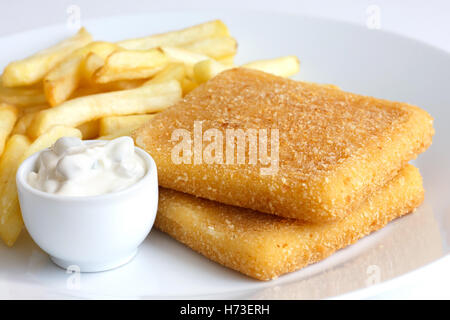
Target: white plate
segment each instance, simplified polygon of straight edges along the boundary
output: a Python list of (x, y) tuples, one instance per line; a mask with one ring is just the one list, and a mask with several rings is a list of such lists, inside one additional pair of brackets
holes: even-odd
[[(385, 283), (370, 288), (380, 288), (394, 281), (388, 281), (415, 270), (426, 272), (429, 264), (443, 258), (449, 251), (450, 218), (448, 214), (450, 200), (450, 128), (448, 124), (450, 109), (450, 54), (415, 41), (381, 31), (328, 20), (277, 14), (218, 12), (186, 12), (162, 13), (112, 18), (89, 21), (84, 24), (98, 40), (116, 40), (170, 30), (217, 18), (223, 19), (239, 42), (238, 62), (294, 54), (301, 58), (301, 71), (298, 79), (337, 84), (345, 90), (383, 98), (409, 102), (421, 106), (434, 116), (436, 133), (432, 147), (415, 162), (423, 174), (426, 191), (426, 200), (416, 213), (394, 221), (385, 228), (317, 264), (270, 282), (258, 282), (210, 261), (156, 230), (152, 231), (134, 260), (123, 268), (96, 274), (70, 274), (52, 264), (48, 258), (33, 242), (25, 230), (12, 250), (0, 243), (0, 298), (44, 298), (67, 297), (101, 298), (320, 298), (336, 296), (358, 290), (358, 297), (364, 296), (360, 290), (372, 284)], [(0, 39), (0, 68), (4, 67), (9, 61), (23, 57), (74, 32), (63, 25), (26, 32)]]

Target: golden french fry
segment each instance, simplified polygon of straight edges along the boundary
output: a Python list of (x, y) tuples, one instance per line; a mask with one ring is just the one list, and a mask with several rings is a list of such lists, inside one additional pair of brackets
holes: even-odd
[(204, 60), (196, 64), (195, 65), (193, 69), (193, 76), (197, 83), (203, 83), (207, 81), (215, 76), (221, 72), (231, 68), (232, 67), (225, 66), (218, 62), (214, 60), (210, 59), (206, 60)]
[(287, 56), (273, 59), (262, 60), (256, 61), (242, 65), (242, 67), (258, 70), (282, 77), (288, 77), (293, 75), (299, 72), (300, 64), (299, 59), (295, 56)]
[(103, 87), (99, 86), (82, 86), (78, 88), (75, 91), (71, 96), (68, 101), (78, 98), (92, 95), (106, 92), (109, 90), (105, 90)]
[(103, 58), (97, 54), (93, 52), (90, 52), (86, 57), (83, 64), (82, 69), (82, 73), (83, 81), (88, 84), (90, 84), (94, 83), (93, 79), (94, 73), (98, 70), (103, 66), (105, 62), (105, 58)]
[(223, 57), (215, 60), (218, 60), (216, 61), (226, 66), (230, 66), (230, 67), (234, 66), (234, 60), (235, 56), (234, 55), (231, 55)]
[(108, 56), (103, 66), (94, 73), (94, 82), (99, 83), (106, 83), (114, 81), (123, 80), (148, 78), (154, 75), (163, 69), (167, 64), (169, 60), (160, 49), (153, 49), (146, 51), (117, 51)]
[[(265, 72), (284, 77), (288, 77), (298, 72), (299, 70), (299, 61), (297, 57), (293, 56), (282, 57), (273, 59), (261, 60), (242, 65), (242, 67), (259, 70)], [(212, 59), (210, 59), (201, 61), (194, 66), (193, 71), (193, 77), (199, 84), (207, 81), (219, 73), (233, 67), (229, 66), (226, 66)]]
[(108, 71), (103, 72), (104, 69), (102, 68), (98, 70), (94, 77), (94, 81), (98, 84), (104, 84), (112, 82), (127, 80), (137, 80), (141, 79), (146, 80), (162, 70), (164, 69), (164, 65), (153, 68), (138, 68), (131, 70), (113, 70), (109, 69)]
[(85, 122), (108, 116), (118, 115), (141, 114), (157, 112), (171, 105), (181, 98), (181, 86), (176, 80), (168, 82), (144, 86), (134, 89), (104, 93), (69, 100), (56, 107), (39, 112), (33, 120), (28, 130), (28, 134), (34, 138), (38, 137), (44, 132), (56, 125), (62, 125), (75, 127)]
[(42, 79), (51, 69), (77, 49), (84, 46), (93, 40), (91, 36), (83, 27), (75, 35), (57, 44), (22, 60), (12, 62), (6, 66), (2, 77), (3, 85), (7, 87), (24, 86), (36, 83)]
[(193, 69), (196, 64), (202, 61), (207, 60), (211, 60), (211, 58), (205, 55), (197, 53), (192, 52), (181, 48), (171, 47), (161, 47), (161, 48), (171, 62), (179, 62), (185, 64), (186, 72), (188, 77), (193, 77)]
[(160, 48), (172, 62), (180, 62), (192, 67), (197, 63), (204, 60), (210, 60), (211, 58), (203, 54), (192, 52), (188, 50), (180, 48), (174, 47), (165, 46)]
[(168, 66), (158, 73), (152, 78), (151, 79), (146, 81), (143, 85), (158, 83), (164, 82), (172, 80), (176, 80), (180, 82), (186, 77), (186, 72), (185, 67), (183, 63), (170, 63)]
[(112, 140), (121, 137), (126, 136), (130, 136), (131, 138), (133, 131), (136, 129), (132, 128), (126, 128), (112, 134), (98, 137), (97, 140)]
[(34, 87), (26, 87), (8, 88), (4, 86), (2, 82), (0, 82), (0, 102), (14, 105), (18, 107), (25, 107), (37, 105), (41, 105), (46, 103), (46, 99), (42, 88)]
[(0, 193), (2, 196), (0, 199), (0, 237), (8, 246), (12, 246), (18, 237), (23, 227), (23, 223), (20, 211), (17, 210), (19, 206), (15, 182), (15, 176), (23, 155), (29, 147), (30, 143), (29, 139), (25, 136), (21, 135), (13, 135), (7, 142), (4, 153), (0, 160)]
[(96, 41), (90, 43), (79, 49), (73, 52), (72, 56), (81, 56), (85, 58), (86, 58), (88, 54), (93, 53), (104, 59), (106, 59), (109, 55), (115, 51), (122, 50), (122, 48), (116, 44), (114, 43), (103, 41)]
[(183, 90), (183, 96), (185, 95), (196, 88), (198, 85), (198, 83), (194, 81), (187, 78), (184, 78), (181, 82), (182, 92)]
[(36, 106), (22, 109), (22, 115), (17, 121), (12, 131), (12, 134), (21, 134), (26, 135), (27, 130), (32, 121), (34, 117), (38, 112), (47, 108), (49, 107), (45, 105), (40, 105), (42, 106)]
[[(57, 139), (66, 136), (72, 136), (81, 138), (81, 132), (74, 128), (59, 126), (55, 126), (36, 139), (32, 144), (27, 145), (28, 139), (22, 135), (13, 135), (10, 140), (13, 139), (13, 147), (11, 151), (15, 153), (19, 152), (20, 156), (10, 155), (8, 149), (8, 158), (4, 166), (7, 173), (7, 182), (1, 185), (2, 189), (1, 191), (2, 197), (0, 201), (0, 236), (5, 243), (9, 246), (13, 245), (17, 239), (23, 226), (23, 223), (17, 193), (15, 175), (20, 164), (27, 158), (36, 152), (51, 146)], [(2, 168), (2, 164), (0, 162), (0, 178), (4, 175)], [(9, 146), (9, 140), (7, 146)]]
[(98, 120), (94, 120), (86, 122), (78, 126), (77, 128), (82, 134), (82, 139), (84, 140), (97, 138), (99, 135), (99, 128), (100, 128), (99, 124), (99, 120), (97, 119)]
[(226, 25), (221, 20), (216, 20), (189, 27), (181, 30), (148, 36), (141, 38), (124, 40), (117, 43), (122, 47), (129, 50), (146, 50), (157, 47), (164, 46), (178, 46), (203, 39), (207, 38), (216, 37), (227, 36), (229, 35), (229, 31)]
[(112, 43), (106, 42), (92, 42), (75, 51), (48, 73), (44, 78), (43, 84), (44, 86), (44, 90), (47, 100), (51, 106), (57, 105), (68, 99), (73, 93), (79, 85), (83, 76), (83, 62), (88, 54), (93, 53), (99, 57), (106, 56), (119, 48), (118, 46)]
[(143, 85), (147, 80), (148, 79), (133, 79), (131, 80), (120, 80), (107, 83), (103, 84), (97, 84), (98, 87), (106, 92), (124, 90), (128, 90), (137, 88)]
[(124, 117), (147, 117), (138, 120), (140, 121), (132, 120), (134, 121), (122, 120), (118, 120), (123, 123), (115, 124), (110, 124), (117, 127), (114, 132), (110, 127), (106, 132), (111, 132), (106, 135), (102, 135), (96, 139), (101, 140), (112, 140), (124, 136), (132, 136), (133, 131), (137, 129), (147, 121), (151, 119), (155, 115), (143, 115), (121, 116)]
[(235, 56), (237, 49), (237, 43), (235, 39), (229, 36), (222, 37), (210, 38), (203, 39), (190, 43), (181, 46), (181, 48), (197, 53), (205, 55), (215, 59), (219, 59), (224, 57)]
[(84, 58), (80, 56), (76, 56), (64, 61), (52, 70), (49, 73), (44, 79), (44, 92), (47, 100), (50, 106), (55, 106), (68, 99), (78, 86), (81, 78), (81, 65)]
[(93, 84), (89, 86), (84, 86), (77, 88), (70, 98), (73, 99), (90, 95), (109, 92), (113, 91), (128, 90), (137, 88), (143, 85), (147, 80), (145, 79), (135, 79), (133, 80), (122, 80), (101, 84)]
[(125, 130), (132, 130), (136, 129), (149, 120), (155, 116), (152, 114), (144, 114), (142, 115), (116, 116), (106, 117), (99, 119), (99, 126), (100, 128), (99, 132), (100, 136), (114, 135)]
[(18, 113), (19, 113), (17, 108), (11, 105), (0, 103), (0, 157), (4, 150), (5, 145), (6, 141), (13, 129), (18, 117)]
[(32, 113), (43, 110), (44, 109), (49, 108), (49, 106), (45, 104), (41, 104), (43, 105), (37, 105), (20, 108), (20, 112), (21, 110), (22, 114), (25, 114)]
[(20, 117), (19, 119), (16, 123), (11, 133), (12, 134), (17, 134), (26, 135), (27, 129), (33, 119), (33, 118), (35, 115), (35, 113), (27, 113)]

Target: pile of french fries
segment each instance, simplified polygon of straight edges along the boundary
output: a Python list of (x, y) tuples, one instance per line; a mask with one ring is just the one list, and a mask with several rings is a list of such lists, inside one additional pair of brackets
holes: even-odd
[[(1, 77), (0, 87), (0, 237), (9, 247), (15, 243), (23, 227), (15, 181), (15, 174), (22, 161), (32, 154), (50, 146), (61, 136), (73, 136), (85, 139), (112, 139), (127, 135), (159, 112), (173, 104), (201, 84), (223, 71), (234, 67), (234, 60), (237, 50), (237, 42), (230, 34), (226, 25), (222, 21), (216, 20), (181, 30), (113, 43), (101, 41), (94, 41), (90, 33), (83, 27), (73, 36), (51, 47), (36, 53), (24, 59), (12, 62), (6, 66)], [(242, 66), (287, 77), (299, 72), (299, 61), (294, 55), (274, 59), (251, 62)]]

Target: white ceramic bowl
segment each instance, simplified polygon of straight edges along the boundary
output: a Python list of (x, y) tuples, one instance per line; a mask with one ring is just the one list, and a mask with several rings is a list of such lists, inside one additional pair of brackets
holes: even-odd
[(38, 190), (29, 185), (27, 181), (27, 176), (35, 167), (40, 151), (26, 159), (19, 168), (16, 177), (20, 205), (25, 225), (29, 233), (38, 246), (50, 255), (53, 262), (65, 269), (75, 266), (82, 272), (92, 272), (103, 271), (118, 267), (128, 262), (136, 255), (138, 247), (149, 233), (155, 220), (158, 202), (158, 188), (157, 169), (154, 161), (149, 154), (139, 148), (135, 147), (137, 154), (143, 158), (147, 166), (147, 171), (144, 177), (132, 186), (120, 191), (101, 195), (80, 197), (55, 195)]

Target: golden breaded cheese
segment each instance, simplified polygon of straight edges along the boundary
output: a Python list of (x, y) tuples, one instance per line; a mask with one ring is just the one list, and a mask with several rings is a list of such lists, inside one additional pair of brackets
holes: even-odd
[(381, 228), (390, 221), (414, 210), (423, 200), (424, 191), (419, 170), (408, 164), (392, 181), (375, 193), (356, 210), (342, 220), (325, 223), (309, 223), (222, 204), (168, 189), (160, 188), (159, 207), (155, 225), (159, 229), (210, 259), (259, 280), (270, 280), (283, 274), (297, 270), (327, 257), (336, 251), (353, 243), (372, 232)]
[[(194, 90), (178, 103), (159, 114), (133, 135), (137, 145), (148, 151), (156, 162), (161, 186), (223, 203), (287, 217), (310, 221), (330, 221), (343, 217), (361, 204), (370, 194), (390, 181), (406, 163), (430, 146), (434, 131), (430, 115), (416, 106), (358, 95), (315, 84), (295, 81), (248, 69), (236, 68), (222, 73)], [(259, 129), (266, 130), (269, 142), (275, 128), (279, 133), (279, 163), (274, 174), (263, 175), (260, 169), (267, 165), (259, 163), (250, 165), (250, 147), (245, 148), (246, 162), (242, 164), (218, 163), (194, 163), (195, 156), (190, 164), (173, 162), (172, 152), (181, 140), (172, 139), (172, 134), (178, 129), (184, 129), (191, 134), (193, 145), (191, 149), (195, 153), (194, 123), (200, 120), (203, 134), (210, 128), (220, 130), (225, 138), (227, 129)], [(203, 142), (203, 152), (210, 142)]]

